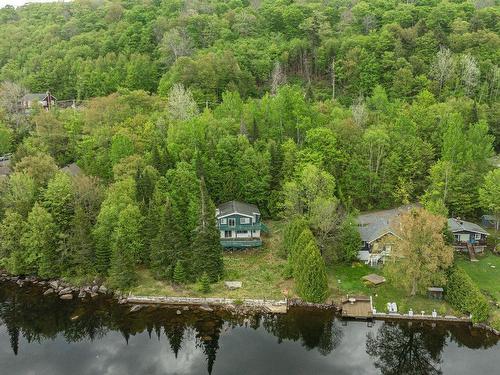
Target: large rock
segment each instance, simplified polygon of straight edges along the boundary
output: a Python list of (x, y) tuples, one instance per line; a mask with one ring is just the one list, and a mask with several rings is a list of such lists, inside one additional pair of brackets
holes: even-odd
[(54, 290), (51, 288), (47, 289), (43, 294), (44, 295), (49, 295), (54, 293)]
[(107, 289), (105, 286), (101, 285), (98, 290), (100, 292), (98, 293), (106, 294), (108, 290)]
[(60, 299), (65, 300), (71, 300), (73, 299), (73, 295), (71, 294), (63, 294), (65, 295), (61, 295), (60, 298)]
[(59, 295), (64, 295), (72, 293), (72, 288), (68, 287), (66, 288), (64, 288), (59, 291)]
[(225, 281), (224, 283), (227, 289), (228, 288), (230, 290), (238, 289), (242, 287), (242, 282), (240, 281)]

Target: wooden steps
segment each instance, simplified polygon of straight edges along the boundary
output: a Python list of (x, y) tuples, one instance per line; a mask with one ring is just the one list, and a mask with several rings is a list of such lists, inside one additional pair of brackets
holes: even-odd
[(479, 261), (478, 260), (475, 252), (474, 247), (471, 243), (467, 242), (467, 248), (469, 253), (470, 259), (470, 261), (475, 262)]

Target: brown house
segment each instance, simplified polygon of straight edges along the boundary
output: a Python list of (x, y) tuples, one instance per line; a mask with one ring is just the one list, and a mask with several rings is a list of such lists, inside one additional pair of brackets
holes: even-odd
[(28, 110), (36, 106), (36, 104), (41, 105), (44, 109), (48, 110), (56, 104), (56, 98), (48, 91), (45, 93), (32, 93), (24, 95), (21, 99), (21, 109)]

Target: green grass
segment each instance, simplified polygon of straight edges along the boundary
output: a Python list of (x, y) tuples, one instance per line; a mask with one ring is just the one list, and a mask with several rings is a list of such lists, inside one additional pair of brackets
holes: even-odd
[(494, 255), (488, 252), (484, 255), (478, 255), (479, 262), (471, 262), (466, 256), (459, 256), (457, 259), (457, 263), (463, 268), (476, 284), (483, 293), (496, 301), (500, 301), (500, 256)]
[(362, 277), (371, 273), (382, 274), (382, 270), (370, 267), (364, 264), (355, 262), (351, 265), (337, 265), (333, 266), (328, 270), (329, 280), (334, 298), (338, 300), (347, 294), (355, 295), (357, 294), (373, 296), (373, 302), (376, 309), (381, 312), (386, 312), (387, 302), (397, 302), (399, 312), (406, 313), (411, 307), (416, 314), (423, 310), (429, 315), (434, 308), (438, 313), (455, 314), (455, 312), (449, 304), (444, 301), (434, 300), (430, 299), (425, 296), (408, 296), (405, 291), (386, 282), (378, 286), (371, 286), (367, 285), (362, 281)]
[[(241, 250), (224, 253), (224, 275), (222, 280), (212, 285), (209, 293), (205, 294), (199, 293), (197, 284), (190, 284), (179, 287), (174, 287), (168, 282), (155, 280), (147, 269), (142, 269), (138, 271), (139, 278), (137, 287), (132, 289), (131, 293), (137, 295), (162, 296), (217, 297), (223, 297), (236, 299), (251, 298), (283, 299), (287, 290), (291, 294), (293, 290), (293, 280), (284, 280), (283, 271), (286, 261), (278, 256), (282, 233), (282, 223), (276, 222), (267, 223), (273, 236), (264, 239), (264, 246), (259, 249)], [(224, 281), (242, 281), (242, 288), (234, 290), (228, 290), (224, 285)]]

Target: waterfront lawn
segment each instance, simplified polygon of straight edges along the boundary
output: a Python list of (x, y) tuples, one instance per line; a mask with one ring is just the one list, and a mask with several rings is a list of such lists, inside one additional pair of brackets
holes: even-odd
[(373, 302), (376, 309), (381, 312), (387, 312), (386, 306), (387, 302), (396, 302), (398, 306), (398, 311), (405, 314), (411, 308), (416, 314), (424, 310), (429, 315), (434, 308), (440, 314), (445, 314), (450, 315), (455, 313), (452, 307), (445, 301), (435, 300), (430, 299), (425, 296), (408, 296), (406, 292), (394, 286), (387, 282), (378, 286), (374, 286), (366, 285), (361, 278), (366, 275), (373, 273), (383, 275), (383, 270), (370, 267), (362, 263), (355, 262), (351, 265), (334, 265), (328, 269), (329, 280), (333, 296), (335, 301), (339, 302), (341, 298), (348, 294), (373, 296)]
[(476, 284), (483, 293), (494, 300), (498, 302), (500, 301), (500, 257), (489, 252), (484, 255), (478, 255), (479, 262), (472, 262), (465, 256), (457, 256), (457, 263), (463, 268)]
[[(165, 296), (214, 297), (224, 297), (236, 299), (250, 298), (255, 299), (284, 299), (286, 291), (293, 292), (293, 281), (284, 279), (283, 272), (286, 261), (279, 257), (278, 253), (281, 246), (282, 225), (278, 222), (266, 223), (270, 229), (272, 235), (264, 239), (264, 246), (259, 249), (239, 250), (231, 252), (224, 251), (224, 276), (222, 280), (212, 285), (209, 293), (203, 294), (199, 291), (196, 283), (174, 288), (169, 282), (155, 280), (147, 269), (138, 270), (139, 279), (136, 287), (131, 290), (132, 295)], [(224, 281), (242, 281), (242, 288), (234, 290), (229, 290), (224, 286)]]

